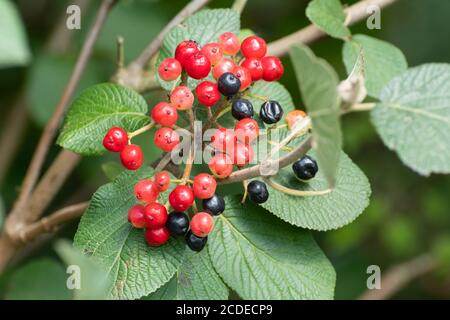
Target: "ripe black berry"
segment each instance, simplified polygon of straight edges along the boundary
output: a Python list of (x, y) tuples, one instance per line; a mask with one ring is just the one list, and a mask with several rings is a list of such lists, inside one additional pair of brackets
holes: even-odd
[(240, 80), (232, 73), (230, 72), (226, 72), (220, 76), (217, 83), (218, 89), (222, 94), (228, 97), (232, 96), (238, 92), (240, 88), (241, 84)]
[(191, 250), (199, 252), (200, 251), (204, 248), (207, 242), (207, 238), (209, 237), (199, 237), (195, 235), (190, 231), (186, 234), (185, 240), (186, 239), (187, 244)]
[(220, 215), (225, 209), (225, 203), (224, 198), (217, 194), (214, 194), (211, 198), (207, 199), (204, 199), (202, 203), (204, 211), (209, 213), (213, 215)]
[(253, 180), (248, 184), (247, 189), (250, 200), (255, 203), (260, 204), (266, 202), (269, 196), (269, 193), (267, 189), (266, 184), (262, 182), (257, 180)]
[(265, 102), (261, 105), (260, 114), (259, 114), (262, 121), (268, 124), (270, 124), (277, 123), (282, 117), (284, 112), (281, 106), (277, 101), (270, 100)]
[(185, 213), (181, 212), (171, 212), (168, 217), (168, 219), (166, 223), (166, 227), (170, 230), (171, 234), (176, 235), (182, 235), (186, 233), (189, 227), (189, 219), (187, 215)]
[(252, 118), (254, 113), (252, 104), (249, 100), (245, 99), (238, 99), (233, 101), (232, 106), (231, 112), (233, 117), (237, 120), (240, 120), (246, 118)]
[(318, 166), (316, 161), (312, 158), (307, 155), (293, 163), (292, 168), (294, 173), (299, 179), (304, 180), (308, 180), (314, 177), (318, 171)]

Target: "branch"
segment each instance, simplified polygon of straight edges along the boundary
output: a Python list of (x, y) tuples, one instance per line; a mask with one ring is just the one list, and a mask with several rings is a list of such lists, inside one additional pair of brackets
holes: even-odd
[(241, 14), (246, 5), (246, 4), (248, 0), (235, 0), (232, 6), (232, 9), (236, 11), (240, 14)]
[(377, 290), (375, 289), (364, 292), (359, 299), (366, 300), (378, 300), (387, 299), (391, 297), (415, 279), (431, 271), (437, 267), (437, 263), (430, 254), (424, 254), (398, 265), (394, 266), (387, 271), (381, 282), (381, 289)]
[(303, 141), (301, 145), (300, 145), (289, 153), (280, 158), (276, 160), (269, 160), (264, 162), (264, 164), (256, 165), (242, 170), (236, 171), (229, 176), (228, 178), (218, 181), (219, 184), (226, 184), (238, 182), (262, 176), (262, 172), (266, 166), (269, 168), (274, 168), (277, 163), (279, 169), (285, 167), (303, 156), (311, 149), (312, 137), (310, 136), (305, 140)]
[[(283, 56), (287, 54), (291, 46), (298, 43), (308, 44), (327, 35), (315, 26), (314, 25), (310, 25), (298, 31), (273, 42), (268, 45), (268, 55)], [(381, 9), (399, 0), (363, 0), (345, 9), (345, 12), (348, 18), (347, 25), (352, 25), (364, 19), (371, 14), (366, 11), (368, 6), (375, 5)]]
[(36, 183), (47, 153), (57, 131), (63, 116), (74, 93), (87, 64), (89, 60), (100, 31), (112, 6), (116, 3), (116, 0), (103, 0), (93, 26), (90, 31), (86, 41), (83, 46), (72, 74), (61, 98), (51, 118), (46, 126), (33, 156), (25, 177), (17, 203), (18, 207), (22, 206), (30, 195)]
[(82, 215), (89, 206), (89, 202), (84, 202), (66, 207), (56, 211), (52, 214), (48, 216), (43, 218), (36, 222), (27, 226), (20, 231), (19, 236), (20, 240), (25, 243), (34, 240), (38, 236), (44, 233), (48, 232), (52, 232), (56, 230), (60, 225), (68, 221), (81, 217)]

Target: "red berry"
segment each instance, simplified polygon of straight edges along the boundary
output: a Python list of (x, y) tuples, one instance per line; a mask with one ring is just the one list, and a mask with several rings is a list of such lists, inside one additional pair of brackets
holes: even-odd
[(170, 128), (166, 127), (163, 127), (158, 129), (155, 133), (154, 140), (155, 145), (162, 150), (166, 152), (170, 152), (171, 151), (179, 144), (180, 140), (180, 138), (177, 132)]
[(178, 114), (176, 108), (168, 103), (164, 102), (160, 102), (154, 106), (151, 113), (151, 116), (154, 122), (161, 125), (166, 126), (170, 126), (174, 125), (177, 121), (178, 117)]
[(219, 45), (222, 49), (225, 55), (233, 56), (234, 55), (239, 52), (240, 46), (240, 42), (238, 38), (234, 33), (230, 32), (225, 32), (219, 36), (218, 43)]
[(227, 150), (231, 149), (236, 141), (236, 137), (233, 130), (224, 127), (217, 129), (212, 136), (211, 139), (212, 144), (217, 150), (227, 152)]
[(171, 180), (170, 175), (167, 171), (160, 171), (162, 172), (158, 172), (155, 176), (155, 182), (158, 188), (159, 192), (163, 192), (167, 190), (169, 188)]
[(254, 154), (253, 148), (247, 144), (241, 143), (238, 142), (235, 146), (233, 154), (233, 160), (234, 164), (240, 167), (244, 166), (253, 160)]
[(245, 118), (238, 121), (235, 126), (235, 135), (239, 141), (249, 144), (259, 136), (259, 128), (258, 123), (253, 119), (249, 118)]
[(210, 175), (206, 173), (201, 173), (196, 176), (193, 181), (193, 188), (194, 196), (199, 199), (206, 199), (210, 198), (214, 195), (216, 188), (217, 183), (213, 176)]
[(207, 107), (210, 107), (217, 103), (220, 99), (220, 92), (219, 92), (216, 84), (209, 81), (203, 81), (196, 87), (195, 91), (199, 102), (203, 105)]
[(240, 91), (244, 91), (246, 89), (251, 85), (252, 81), (252, 79), (251, 74), (249, 70), (241, 66), (236, 66), (233, 72), (238, 79), (239, 79), (241, 84), (240, 89)]
[(184, 86), (178, 86), (171, 92), (170, 99), (172, 105), (176, 108), (180, 110), (186, 110), (191, 108), (194, 102), (194, 96), (190, 89), (188, 87)]
[(144, 157), (141, 148), (137, 145), (131, 144), (126, 146), (125, 147), (122, 151), (121, 150), (120, 157), (121, 161), (124, 167), (130, 170), (136, 170), (141, 167), (142, 163), (143, 163)]
[(241, 51), (243, 55), (247, 58), (263, 58), (266, 54), (267, 50), (267, 46), (265, 41), (261, 38), (256, 36), (250, 36), (243, 40), (242, 44), (241, 45)]
[(274, 56), (267, 56), (262, 59), (263, 73), (263, 79), (266, 81), (274, 81), (279, 80), (282, 76), (284, 72), (284, 68), (279, 58)]
[(182, 71), (182, 67), (179, 61), (173, 58), (166, 58), (160, 64), (158, 69), (158, 73), (161, 79), (165, 81), (172, 81), (177, 79), (180, 75)]
[(151, 229), (158, 229), (164, 226), (168, 218), (168, 215), (167, 210), (164, 205), (155, 202), (146, 206), (144, 210), (146, 226), (146, 228)]
[(196, 42), (190, 40), (188, 41), (184, 41), (180, 43), (177, 47), (175, 51), (175, 59), (179, 61), (182, 66), (185, 67), (186, 60), (192, 55), (200, 51), (199, 50), (199, 49), (196, 43)]
[(222, 179), (227, 177), (232, 173), (233, 169), (233, 163), (229, 156), (225, 154), (216, 154), (210, 161), (208, 165), (211, 171), (217, 178), (221, 178)]
[(195, 235), (199, 237), (205, 237), (211, 232), (214, 227), (214, 221), (213, 217), (209, 214), (205, 212), (198, 212), (193, 216), (191, 220), (190, 225), (191, 232)]
[(185, 68), (186, 72), (191, 78), (198, 79), (206, 78), (211, 70), (211, 64), (207, 57), (206, 57), (203, 53), (199, 52), (193, 55), (192, 55), (186, 59)]
[(144, 206), (142, 205), (134, 205), (129, 209), (128, 214), (128, 221), (131, 223), (133, 227), (138, 228), (144, 228), (145, 226)]
[(134, 193), (137, 200), (142, 201), (148, 204), (151, 203), (155, 202), (158, 196), (159, 192), (157, 184), (150, 179), (145, 179), (137, 182), (134, 188)]
[(201, 51), (209, 60), (213, 66), (220, 62), (223, 56), (223, 52), (218, 43), (209, 43), (202, 47)]
[(236, 66), (236, 65), (232, 60), (224, 58), (213, 68), (212, 72), (215, 79), (218, 80), (221, 75), (228, 72), (233, 72), (233, 71)]
[(148, 245), (150, 246), (157, 247), (162, 245), (166, 243), (169, 239), (170, 235), (170, 231), (164, 226), (158, 229), (146, 229), (145, 234), (145, 239)]
[(294, 110), (289, 112), (288, 112), (285, 119), (287, 123), (289, 129), (292, 129), (294, 125), (295, 125), (297, 121), (306, 117), (306, 113), (304, 111), (300, 110)]
[(193, 204), (194, 200), (194, 195), (192, 189), (185, 185), (179, 185), (173, 189), (169, 195), (169, 201), (172, 207), (175, 211), (182, 212), (187, 210)]
[(112, 152), (119, 152), (123, 150), (127, 144), (128, 142), (128, 136), (125, 130), (119, 127), (112, 127), (107, 133), (104, 137), (103, 142), (103, 146), (108, 150)]
[(253, 82), (260, 80), (263, 76), (263, 69), (261, 60), (256, 58), (246, 58), (241, 64), (241, 66), (249, 70)]

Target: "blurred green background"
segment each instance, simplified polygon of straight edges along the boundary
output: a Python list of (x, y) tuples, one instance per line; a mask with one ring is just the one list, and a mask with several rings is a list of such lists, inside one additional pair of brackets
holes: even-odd
[[(450, 250), (450, 179), (446, 176), (421, 177), (403, 165), (396, 155), (385, 148), (372, 127), (368, 114), (352, 114), (344, 117), (345, 150), (367, 175), (372, 185), (373, 193), (370, 206), (355, 222), (339, 230), (323, 233), (316, 232), (315, 236), (337, 270), (336, 299), (355, 299), (366, 289), (367, 265), (378, 264), (382, 270), (422, 254), (431, 254), (439, 263), (440, 267), (403, 288), (394, 298), (450, 298), (449, 256)], [(88, 7), (82, 11), (82, 29), (70, 31), (58, 41), (49, 44), (48, 39), (58, 25), (64, 22), (66, 7), (74, 1), (46, 0), (16, 1), (25, 25), (32, 56), (31, 63), (26, 67), (0, 69), (0, 109), (2, 124), (0, 135), (10, 126), (20, 126), (13, 138), (16, 148), (3, 149), (0, 145), (0, 153), (11, 155), (9, 161), (4, 160), (0, 174), (0, 192), (5, 212), (10, 209), (44, 124), (50, 116), (68, 78), (99, 1), (83, 1)], [(364, 33), (391, 42), (402, 50), (411, 66), (429, 62), (450, 62), (450, 24), (448, 17), (450, 1), (440, 0), (401, 0), (396, 4), (383, 11), (381, 30), (367, 30), (364, 22), (351, 27), (353, 33)], [(125, 56), (127, 61), (131, 60), (185, 4), (186, 0), (121, 0), (110, 16), (97, 44), (93, 57), (81, 81), (80, 89), (98, 82), (107, 81), (115, 70), (116, 38), (120, 33), (125, 39)], [(48, 285), (44, 293), (45, 273), (51, 273), (58, 277), (65, 277), (63, 263), (56, 262), (51, 242), (46, 241), (35, 250), (25, 253), (11, 270), (0, 278), (0, 298), (62, 298), (56, 285)], [(249, 0), (242, 17), (242, 27), (252, 29), (269, 42), (295, 31), (309, 23), (304, 14), (308, 0), (291, 0), (273, 1)], [(99, 168), (110, 161), (117, 161), (116, 156), (106, 155), (99, 158), (85, 158), (68, 180), (48, 212), (68, 204), (88, 199), (99, 186), (108, 180)], [(324, 39), (311, 46), (316, 54), (328, 60), (343, 78), (345, 73), (341, 55), (342, 42), (338, 40)], [(300, 108), (301, 102), (297, 85), (289, 60), (284, 58), (286, 73), (281, 82), (288, 88)], [(78, 223), (74, 222), (58, 233), (57, 237), (72, 238)], [(150, 135), (144, 135), (140, 144), (148, 144), (147, 159), (156, 157), (157, 153), (150, 145)], [(230, 7), (232, 0), (213, 0), (210, 7)], [(59, 151), (55, 145), (48, 159), (52, 158)], [(147, 99), (151, 102), (159, 97), (149, 95)], [(31, 272), (35, 277), (28, 279)], [(356, 1), (342, 1), (349, 4)]]

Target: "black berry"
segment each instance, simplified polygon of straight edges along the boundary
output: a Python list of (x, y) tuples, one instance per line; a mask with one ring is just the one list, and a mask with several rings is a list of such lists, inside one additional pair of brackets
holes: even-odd
[(237, 99), (233, 101), (232, 106), (231, 112), (233, 117), (237, 120), (240, 120), (246, 118), (252, 118), (254, 113), (252, 104), (249, 100), (245, 99)]
[(271, 124), (276, 123), (281, 120), (282, 117), (284, 112), (281, 106), (277, 101), (270, 100), (265, 102), (261, 105), (260, 114), (259, 114), (262, 121), (268, 124)]
[(189, 219), (187, 215), (185, 213), (181, 212), (171, 212), (168, 217), (166, 224), (167, 227), (173, 235), (182, 235), (186, 233), (189, 227)]
[(266, 202), (269, 196), (269, 193), (267, 189), (266, 184), (262, 182), (257, 180), (254, 180), (249, 183), (247, 187), (248, 195), (251, 201), (255, 203), (260, 204)]
[(222, 74), (219, 78), (217, 83), (218, 89), (222, 94), (228, 97), (235, 95), (239, 90), (241, 85), (241, 83), (239, 79), (232, 73), (231, 72), (227, 72), (227, 73)]
[(214, 194), (211, 198), (207, 199), (204, 199), (202, 203), (204, 211), (209, 213), (213, 215), (220, 215), (225, 209), (225, 203), (224, 198), (217, 194)]
[(317, 163), (314, 159), (307, 155), (293, 163), (292, 168), (294, 173), (299, 179), (304, 180), (308, 180), (314, 177), (318, 171), (318, 167)]
[(191, 250), (199, 252), (200, 251), (204, 248), (207, 242), (207, 238), (209, 237), (199, 237), (195, 235), (190, 231), (186, 234), (185, 240), (186, 239), (187, 244)]

